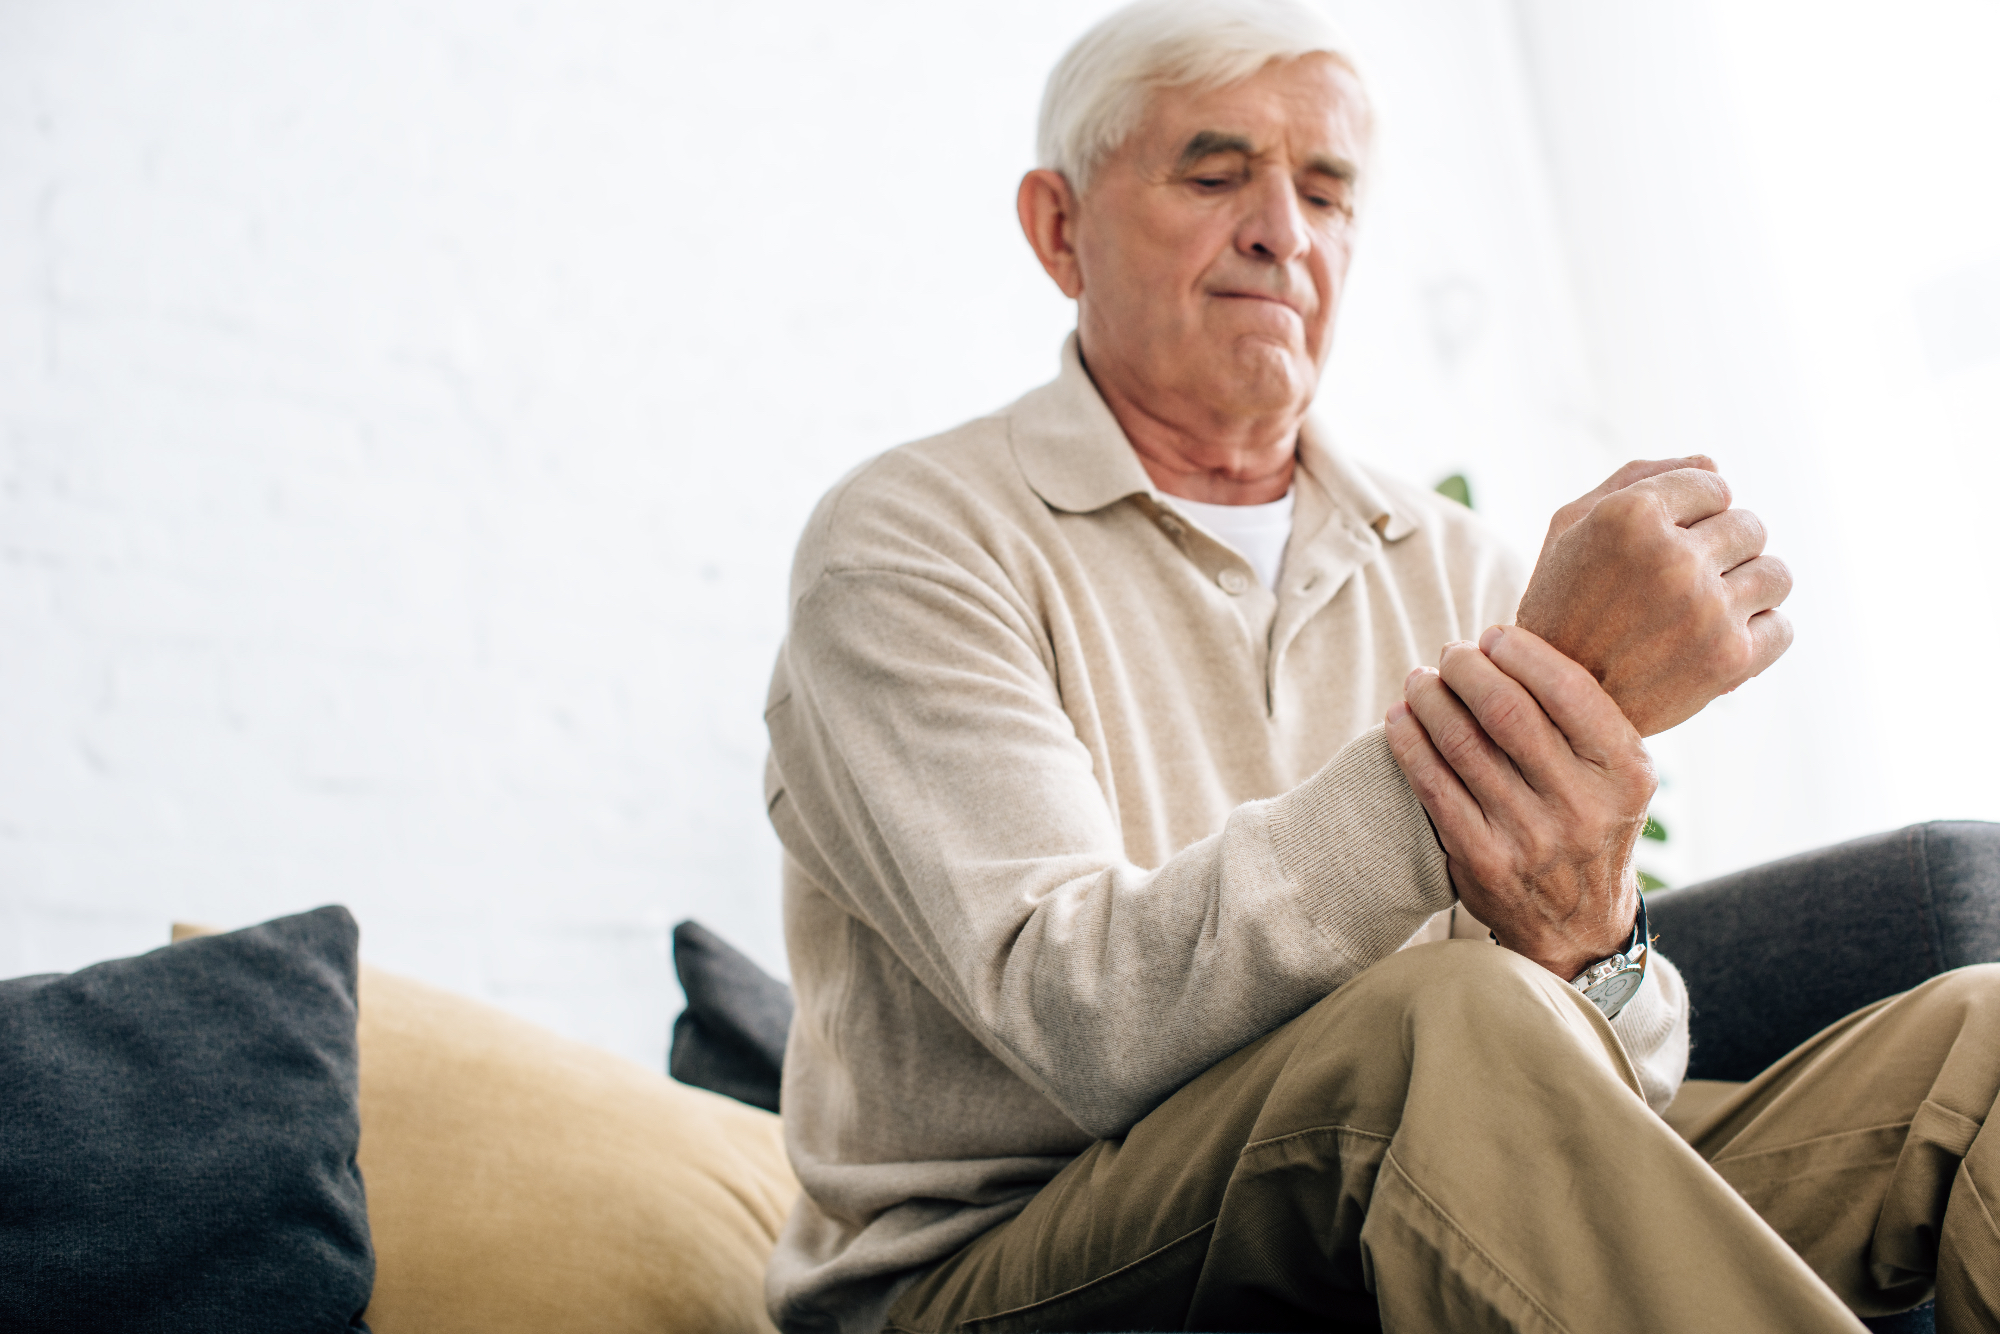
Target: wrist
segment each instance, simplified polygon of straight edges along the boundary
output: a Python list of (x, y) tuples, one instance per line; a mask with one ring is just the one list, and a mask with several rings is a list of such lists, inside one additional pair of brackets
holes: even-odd
[(1621, 915), (1623, 926), (1617, 925), (1618, 917), (1593, 926), (1587, 934), (1556, 926), (1532, 934), (1496, 927), (1488, 933), (1494, 941), (1544, 968), (1567, 984), (1597, 962), (1629, 949), (1637, 926), (1639, 908), (1635, 890), (1633, 905)]
[(1568, 983), (1593, 963), (1609, 954), (1613, 950), (1568, 949), (1558, 952), (1525, 949), (1511, 944), (1495, 935), (1496, 943), (1513, 950), (1551, 973), (1561, 981)]
[(1639, 900), (1633, 932), (1621, 950), (1590, 965), (1569, 981), (1569, 985), (1598, 1008), (1607, 1020), (1616, 1019), (1643, 984), (1650, 960), (1651, 946), (1644, 897)]

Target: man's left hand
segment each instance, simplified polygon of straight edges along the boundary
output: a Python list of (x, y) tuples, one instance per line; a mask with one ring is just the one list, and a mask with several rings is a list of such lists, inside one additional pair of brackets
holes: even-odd
[(1527, 630), (1496, 626), (1484, 633), (1479, 646), (1462, 642), (1445, 646), (1439, 670), (1418, 669), (1405, 682), (1405, 701), (1390, 708), (1385, 724), (1391, 749), (1434, 824), (1461, 901), (1506, 946), (1566, 979), (1624, 947), (1633, 929), (1638, 893), (1631, 857), (1658, 782), (1637, 730), (1591, 674)]

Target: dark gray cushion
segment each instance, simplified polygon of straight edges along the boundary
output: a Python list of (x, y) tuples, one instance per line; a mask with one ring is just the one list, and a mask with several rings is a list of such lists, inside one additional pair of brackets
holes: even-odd
[(1690, 1077), (1747, 1081), (1805, 1039), (1856, 1009), (1915, 986), (1948, 969), (2000, 959), (2000, 824), (1954, 820), (1918, 825), (1789, 858), (1686, 888), (1649, 895), (1648, 915), (1658, 946), (1685, 976), (1693, 1008)]
[(52, 1331), (189, 1332), (242, 1334), (361, 1330), (375, 1269), (357, 1165), (356, 926), (344, 908), (329, 907), (230, 934), (200, 938), (75, 972), (0, 982), (0, 1328), (18, 1334)]
[(696, 922), (684, 921), (673, 929), (674, 967), (687, 998), (687, 1007), (674, 1024), (668, 1071), (678, 1081), (718, 1092), (769, 1111), (779, 1110), (780, 1073), (794, 1007), (791, 989)]
[(1928, 1302), (1912, 1310), (1891, 1316), (1862, 1320), (1863, 1325), (1876, 1334), (1935, 1334), (1935, 1305)]

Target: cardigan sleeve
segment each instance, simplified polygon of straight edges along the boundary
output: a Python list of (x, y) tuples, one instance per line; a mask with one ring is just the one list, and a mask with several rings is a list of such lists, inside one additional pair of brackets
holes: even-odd
[(1051, 665), (1022, 609), (982, 582), (889, 570), (853, 569), (824, 572), (797, 596), (769, 723), (786, 805), (783, 838), (990, 1051), (1094, 1136), (1117, 1136), (1192, 1076), (1308, 1007), (1400, 944), (1453, 897), (1442, 854), (1378, 727), (1360, 736), (1291, 793), (1235, 808), (1219, 831), (1149, 870), (1125, 858), (1116, 815), (1063, 706)]

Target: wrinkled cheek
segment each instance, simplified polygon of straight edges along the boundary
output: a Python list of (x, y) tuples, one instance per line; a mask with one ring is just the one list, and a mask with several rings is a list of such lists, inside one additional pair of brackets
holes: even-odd
[(1333, 331), (1338, 308), (1339, 291), (1337, 287), (1329, 291), (1321, 289), (1321, 307), (1305, 320), (1305, 347), (1317, 367), (1323, 365), (1331, 348)]
[(1315, 373), (1325, 366), (1332, 344), (1332, 322), (1328, 320), (1308, 330), (1307, 351)]

